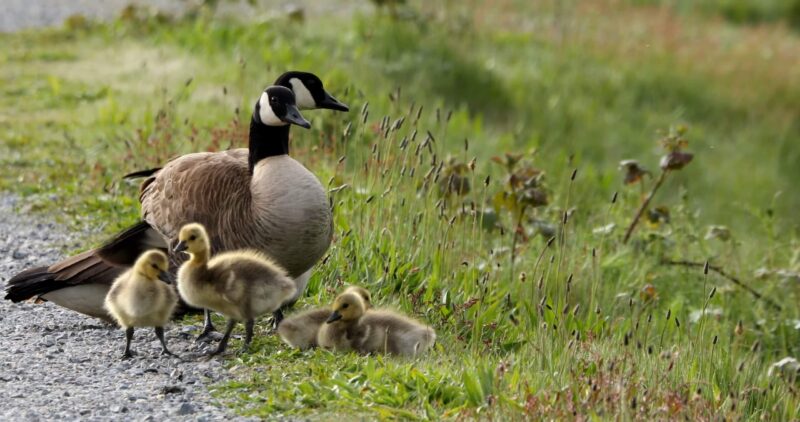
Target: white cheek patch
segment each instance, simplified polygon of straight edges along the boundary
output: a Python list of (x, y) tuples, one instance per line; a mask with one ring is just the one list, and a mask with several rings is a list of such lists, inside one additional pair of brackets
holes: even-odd
[(289, 82), (292, 86), (292, 89), (295, 95), (296, 101), (297, 106), (301, 109), (314, 109), (318, 107), (312, 95), (306, 86), (299, 79), (295, 78), (291, 78)]
[(274, 112), (269, 104), (269, 100), (267, 92), (263, 92), (261, 96), (259, 101), (260, 107), (259, 116), (263, 124), (270, 126), (283, 126), (289, 124), (284, 122), (276, 116)]

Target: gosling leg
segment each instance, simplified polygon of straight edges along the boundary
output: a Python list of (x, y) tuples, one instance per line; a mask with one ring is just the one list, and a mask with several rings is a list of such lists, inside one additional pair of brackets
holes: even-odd
[(210, 343), (211, 341), (218, 340), (221, 338), (219, 333), (216, 330), (212, 322), (211, 315), (211, 311), (205, 308), (204, 313), (204, 328), (201, 334), (196, 338), (196, 342)]
[(254, 319), (250, 319), (245, 322), (245, 331), (246, 333), (244, 343), (241, 352), (245, 353), (249, 351), (249, 348), (253, 337), (254, 329)]
[(229, 318), (227, 322), (226, 330), (216, 350), (208, 356), (212, 356), (220, 354), (226, 350), (229, 339), (232, 331), (236, 324), (236, 320)]
[(277, 328), (284, 318), (284, 311), (290, 310), (295, 304), (297, 300), (296, 299), (292, 301), (285, 303), (277, 310), (273, 312), (273, 331), (277, 331)]
[(155, 327), (155, 333), (160, 342), (162, 346), (162, 349), (161, 354), (163, 355), (176, 356), (176, 355), (168, 350), (164, 335), (164, 331), (163, 327)]
[(130, 348), (131, 342), (133, 338), (134, 331), (134, 327), (128, 327), (125, 332), (126, 338), (126, 345), (122, 358), (124, 360), (130, 358), (132, 358), (134, 354), (133, 353)]

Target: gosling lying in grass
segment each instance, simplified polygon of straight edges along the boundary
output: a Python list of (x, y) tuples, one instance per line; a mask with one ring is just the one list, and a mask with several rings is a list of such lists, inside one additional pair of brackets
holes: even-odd
[(273, 262), (265, 255), (256, 251), (244, 250), (221, 253), (211, 258), (209, 238), (205, 229), (201, 224), (192, 223), (182, 227), (179, 234), (179, 243), (174, 250), (188, 252), (192, 257), (182, 265), (178, 272), (178, 290), (181, 296), (189, 305), (215, 311), (228, 317), (226, 331), (217, 348), (211, 355), (219, 354), (225, 351), (232, 331), (238, 321), (244, 321), (246, 332), (243, 351), (247, 351), (253, 336), (254, 321), (257, 316), (276, 311), (281, 305), (295, 294), (296, 288), (294, 282), (287, 275), (285, 270)]
[[(318, 346), (317, 339), (318, 332), (320, 328), (330, 316), (332, 312), (331, 307), (322, 307), (313, 309), (288, 317), (281, 322), (278, 327), (278, 333), (283, 341), (292, 347), (304, 350)], [(355, 293), (361, 297), (367, 310), (371, 307), (371, 297), (369, 292), (364, 288), (357, 286), (350, 286), (344, 291)]]
[(167, 256), (159, 250), (152, 250), (144, 253), (137, 259), (133, 267), (116, 278), (107, 294), (104, 304), (109, 313), (126, 332), (126, 344), (123, 359), (133, 357), (130, 347), (134, 332), (134, 327), (155, 327), (155, 333), (162, 345), (162, 354), (175, 356), (168, 349), (165, 341), (163, 328), (170, 319), (178, 301), (178, 297), (171, 285), (161, 281), (159, 277), (164, 277), (169, 266)]
[(352, 350), (363, 353), (383, 353), (407, 356), (415, 356), (427, 350), (435, 343), (436, 335), (432, 328), (400, 314), (386, 310), (367, 310), (363, 299), (355, 292), (344, 292), (335, 299), (330, 316), (319, 330), (317, 340), (320, 347), (343, 351)]

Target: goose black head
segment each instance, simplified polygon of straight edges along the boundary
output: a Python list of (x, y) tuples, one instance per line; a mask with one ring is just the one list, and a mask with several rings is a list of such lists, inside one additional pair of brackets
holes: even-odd
[(301, 115), (296, 105), (295, 96), (291, 90), (282, 86), (270, 86), (264, 90), (255, 106), (253, 118), (254, 122), (269, 126), (285, 126), (289, 124), (294, 124), (303, 127), (307, 129), (311, 127), (310, 123)]
[(346, 112), (349, 111), (349, 107), (335, 98), (325, 90), (322, 81), (313, 73), (297, 71), (289, 71), (280, 76), (275, 82), (275, 85), (280, 85), (291, 89), (295, 95), (298, 107), (303, 110), (316, 109), (328, 109)]

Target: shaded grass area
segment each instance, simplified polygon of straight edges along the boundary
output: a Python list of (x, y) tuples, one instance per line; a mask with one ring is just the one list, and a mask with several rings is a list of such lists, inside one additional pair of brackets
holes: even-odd
[[(773, 276), (754, 282), (750, 276), (757, 269), (799, 271), (800, 257), (793, 211), (800, 202), (796, 188), (799, 128), (795, 118), (800, 91), (791, 84), (792, 70), (772, 74), (759, 89), (742, 86), (750, 76), (775, 71), (766, 65), (722, 72), (698, 57), (704, 44), (689, 51), (670, 44), (670, 31), (646, 33), (655, 47), (649, 52), (592, 36), (616, 23), (616, 16), (533, 7), (527, 17), (563, 30), (526, 32), (515, 26), (462, 25), (474, 19), (468, 5), (443, 13), (419, 7), (406, 21), (368, 16), (299, 24), (279, 19), (247, 25), (198, 17), (168, 23), (128, 18), (110, 24), (0, 36), (7, 49), (0, 50), (0, 160), (5, 168), (0, 187), (26, 194), (26, 208), (52, 213), (74, 228), (101, 225), (100, 233), (85, 239), (90, 244), (137, 219), (136, 185), (119, 180), (123, 173), (153, 166), (178, 153), (245, 145), (247, 121), (258, 91), (285, 69), (296, 68), (317, 71), (334, 94), (352, 106), (350, 115), (308, 111), (314, 130), (293, 130), (293, 154), (333, 189), (336, 233), (332, 249), (317, 269), (301, 307), (327, 303), (347, 283), (368, 287), (379, 305), (394, 307), (433, 324), (440, 340), (432, 354), (412, 360), (287, 350), (274, 336), (260, 335), (251, 354), (230, 359), (236, 378), (215, 388), (216, 394), (240, 412), (257, 416), (298, 415), (326, 419), (343, 413), (385, 418), (490, 417), (572, 418), (575, 413), (622, 418), (733, 417), (788, 420), (797, 418), (798, 400), (790, 382), (766, 375), (767, 364), (797, 352), (797, 288)], [(687, 124), (695, 162), (672, 178), (655, 203), (668, 207), (670, 220), (644, 222), (629, 246), (621, 243), (622, 232), (642, 197), (638, 187), (624, 188), (616, 166), (619, 159), (636, 157), (655, 171), (660, 152), (654, 140), (674, 124)], [(510, 173), (490, 157), (522, 151), (521, 166), (545, 172), (538, 183), (549, 205), (527, 209), (521, 218), (504, 207)], [(779, 313), (714, 275), (695, 269), (661, 266), (663, 259), (710, 261), (743, 278), (784, 307)], [(709, 223), (728, 224), (733, 240), (704, 238)], [(740, 52), (714, 53), (719, 68), (737, 65)], [(469, 182), (469, 193), (447, 193), (454, 174)], [(720, 26), (735, 39), (751, 39), (746, 30)], [(678, 22), (709, 43), (708, 32), (694, 32), (692, 20)]]

